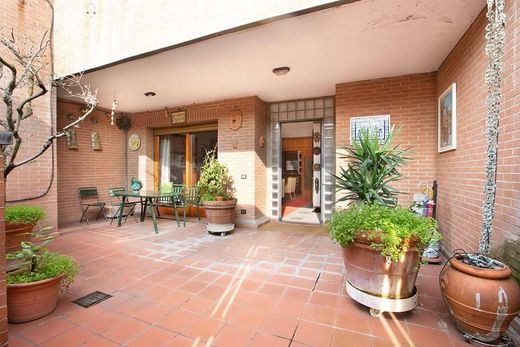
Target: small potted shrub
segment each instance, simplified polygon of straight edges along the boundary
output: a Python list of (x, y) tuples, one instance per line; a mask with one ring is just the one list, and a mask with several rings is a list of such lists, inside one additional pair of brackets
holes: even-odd
[(30, 240), (34, 226), (41, 220), (45, 219), (45, 212), (41, 207), (35, 206), (28, 206), (18, 205), (20, 206), (5, 207), (5, 220), (6, 242), (6, 253), (15, 251), (20, 249), (21, 242)]
[(47, 235), (51, 228), (44, 228), (33, 234), (33, 238), (40, 240), (38, 244), (27, 241), (21, 241), (21, 250), (6, 255), (6, 259), (17, 261), (19, 265), (16, 270), (8, 272), (6, 277), (7, 291), (8, 321), (12, 323), (21, 323), (31, 321), (45, 316), (51, 313), (56, 307), (60, 290), (65, 291), (74, 280), (79, 271), (78, 267), (71, 257), (57, 253), (48, 251), (45, 246), (52, 241), (54, 237)]
[[(372, 296), (370, 300), (353, 297), (358, 301), (368, 306), (368, 301), (377, 302), (371, 309), (371, 314), (377, 315), (381, 312), (376, 306), (383, 307), (387, 301), (378, 299), (411, 299), (415, 293), (415, 283), (419, 267), (419, 256), (426, 245), (432, 240), (440, 240), (440, 235), (436, 230), (436, 222), (432, 219), (419, 216), (408, 210), (397, 206), (397, 197), (399, 192), (389, 184), (402, 178), (399, 170), (407, 161), (408, 150), (401, 149), (399, 145), (392, 146), (394, 131), (382, 144), (377, 135), (365, 131), (353, 146), (346, 148), (347, 154), (342, 158), (348, 160), (347, 168), (340, 168), (340, 174), (335, 177), (338, 190), (346, 192), (338, 201), (348, 202), (348, 208), (334, 212), (328, 224), (331, 239), (342, 246), (348, 284), (357, 290)], [(408, 300), (411, 304), (402, 305), (398, 308), (402, 311), (414, 308), (414, 301)], [(391, 308), (392, 302), (386, 307)]]
[(234, 197), (233, 179), (229, 173), (228, 167), (217, 160), (215, 150), (207, 152), (204, 160), (197, 186), (201, 196), (201, 201), (205, 209), (207, 220), (207, 231), (210, 233), (217, 233), (223, 235), (234, 230), (234, 223), (235, 209), (237, 201)]

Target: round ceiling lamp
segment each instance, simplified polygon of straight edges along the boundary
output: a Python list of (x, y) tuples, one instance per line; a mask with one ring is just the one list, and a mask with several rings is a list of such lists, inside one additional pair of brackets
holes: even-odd
[(290, 67), (284, 66), (282, 67), (278, 67), (273, 69), (272, 71), (275, 75), (280, 76), (285, 75), (290, 71)]
[(148, 91), (150, 92), (146, 92), (143, 94), (147, 97), (152, 97), (156, 95), (156, 93), (152, 91)]

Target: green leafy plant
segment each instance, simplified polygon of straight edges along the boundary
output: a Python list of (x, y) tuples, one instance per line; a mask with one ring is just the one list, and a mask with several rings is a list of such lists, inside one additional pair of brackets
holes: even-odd
[(235, 191), (233, 187), (234, 182), (226, 165), (221, 163), (217, 159), (215, 150), (211, 150), (206, 153), (197, 186), (201, 194), (201, 198), (202, 202), (207, 201), (215, 201), (217, 196), (222, 196), (226, 200), (230, 200), (234, 198), (234, 193)]
[(12, 284), (29, 283), (56, 277), (63, 274), (63, 278), (61, 282), (61, 290), (66, 291), (74, 281), (79, 272), (79, 268), (72, 257), (53, 252), (49, 252), (45, 246), (53, 241), (54, 237), (48, 234), (52, 228), (48, 227), (33, 233), (33, 238), (38, 239), (38, 244), (26, 241), (21, 241), (21, 250), (5, 255), (8, 260), (16, 260), (20, 262), (20, 266), (15, 270), (7, 273), (6, 280), (8, 284)]
[(372, 248), (380, 251), (383, 256), (387, 256), (397, 262), (405, 252), (410, 243), (416, 243), (418, 248), (422, 248), (432, 241), (437, 241), (441, 239), (441, 235), (437, 230), (437, 222), (433, 219), (417, 215), (407, 209), (399, 207), (392, 208), (375, 204), (362, 203), (334, 213), (327, 223), (331, 239), (344, 247), (354, 241), (357, 235), (366, 236), (371, 243)]
[(335, 176), (337, 190), (347, 192), (338, 201), (348, 201), (349, 205), (353, 203), (375, 203), (386, 206), (396, 206), (398, 191), (389, 184), (402, 178), (398, 169), (405, 164), (410, 159), (405, 156), (409, 153), (409, 149), (401, 149), (399, 145), (391, 146), (395, 133), (393, 129), (387, 139), (381, 144), (377, 134), (372, 134), (368, 131), (362, 131), (360, 141), (354, 143), (352, 147), (345, 147), (347, 153), (339, 158), (348, 160), (347, 167), (341, 167), (339, 175)]
[(131, 121), (129, 116), (125, 113), (121, 113), (117, 118), (116, 120), (116, 124), (119, 129), (125, 131), (127, 131), (131, 129)]
[(18, 205), (20, 206), (5, 207), (5, 222), (11, 224), (27, 224), (31, 225), (35, 224), (46, 217), (44, 209), (40, 207), (36, 206), (28, 206)]

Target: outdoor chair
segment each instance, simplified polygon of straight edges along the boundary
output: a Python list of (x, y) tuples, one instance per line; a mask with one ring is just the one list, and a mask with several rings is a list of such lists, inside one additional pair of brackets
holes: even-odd
[(91, 208), (98, 208), (99, 210), (96, 216), (97, 221), (101, 213), (106, 221), (107, 219), (104, 210), (105, 202), (100, 201), (99, 198), (98, 192), (96, 187), (81, 187), (83, 188), (78, 188), (78, 192), (80, 204), (82, 215), (80, 219), (81, 224), (84, 218), (89, 225), (89, 220), (87, 215), (87, 211)]
[[(181, 184), (174, 184), (171, 182), (167, 183), (162, 183), (159, 189), (161, 193), (169, 194), (170, 193), (174, 195), (173, 202), (171, 197), (162, 197), (157, 199), (154, 203), (154, 208), (156, 208), (157, 216), (160, 217), (159, 207), (166, 207), (173, 208), (174, 210), (177, 222), (179, 222), (178, 217), (178, 213), (177, 208), (184, 205), (184, 201), (183, 196), (185, 187)], [(184, 225), (185, 223), (185, 217), (184, 219)]]
[(113, 224), (114, 219), (118, 218), (120, 213), (122, 213), (122, 217), (124, 217), (124, 222), (126, 222), (129, 215), (133, 216), (136, 223), (138, 222), (134, 212), (135, 212), (135, 208), (139, 201), (125, 201), (125, 208), (127, 208), (126, 212), (121, 210), (121, 197), (114, 194), (119, 191), (123, 191), (127, 190), (123, 187), (117, 187), (108, 189), (109, 199), (109, 206), (112, 213), (115, 209), (116, 212), (111, 214), (109, 217), (111, 219), (110, 224)]
[(197, 211), (197, 216), (199, 221), (201, 220), (200, 215), (201, 200), (199, 190), (196, 186), (185, 187), (184, 193), (184, 197), (183, 201), (179, 201), (179, 207), (184, 207), (184, 213), (183, 217), (184, 221), (184, 227), (186, 223), (186, 210), (190, 207), (196, 207)]

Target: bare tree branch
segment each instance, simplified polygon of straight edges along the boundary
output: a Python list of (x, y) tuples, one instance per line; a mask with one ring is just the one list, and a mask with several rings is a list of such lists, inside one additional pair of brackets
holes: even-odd
[[(16, 168), (33, 161), (45, 153), (52, 145), (55, 140), (67, 135), (67, 131), (87, 118), (94, 110), (97, 105), (97, 90), (92, 92), (89, 86), (81, 85), (81, 74), (64, 78), (54, 81), (55, 85), (61, 87), (72, 97), (77, 98), (86, 104), (86, 110), (74, 121), (66, 125), (59, 131), (54, 131), (44, 142), (39, 151), (18, 162), (15, 162), (23, 143), (20, 131), (23, 121), (33, 116), (32, 102), (48, 93), (47, 85), (52, 82), (45, 83), (41, 74), (47, 65), (44, 61), (46, 51), (50, 44), (46, 31), (42, 36), (38, 44), (32, 44), (30, 41), (27, 49), (19, 45), (12, 30), (10, 37), (1, 37), (0, 42), (13, 56), (12, 62), (5, 57), (0, 56), (0, 79), (8, 77), (4, 72), (4, 66), (11, 72), (5, 88), (2, 88), (2, 99), (6, 107), (6, 120), (0, 120), (0, 125), (13, 134), (14, 141), (13, 145), (3, 147), (5, 161), (4, 178)], [(28, 96), (19, 101), (14, 97), (19, 94), (18, 89), (28, 86)], [(35, 86), (39, 89), (35, 94), (34, 90)], [(16, 109), (16, 117), (12, 116)], [(19, 68), (22, 73), (18, 74)]]

